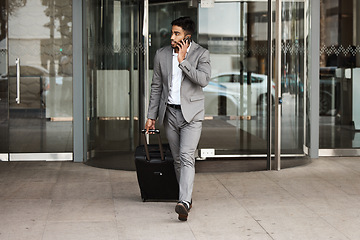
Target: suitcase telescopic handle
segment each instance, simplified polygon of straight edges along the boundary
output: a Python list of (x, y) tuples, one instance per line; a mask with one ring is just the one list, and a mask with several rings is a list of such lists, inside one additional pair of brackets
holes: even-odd
[[(160, 130), (156, 129), (154, 130), (149, 130), (149, 133), (153, 133), (157, 135), (158, 137), (159, 151), (160, 149), (161, 160), (164, 161), (164, 155), (163, 148), (160, 135)], [(150, 156), (148, 146), (147, 139), (145, 134), (147, 133), (146, 129), (144, 129), (141, 131), (143, 136), (144, 141), (144, 145), (146, 156), (148, 161), (150, 161)]]

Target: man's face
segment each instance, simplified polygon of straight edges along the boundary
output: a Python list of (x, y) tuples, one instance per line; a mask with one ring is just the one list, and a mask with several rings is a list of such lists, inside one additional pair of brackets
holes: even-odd
[(172, 48), (176, 48), (178, 43), (182, 41), (185, 37), (186, 35), (185, 31), (181, 27), (174, 25), (172, 26), (171, 37), (171, 44)]

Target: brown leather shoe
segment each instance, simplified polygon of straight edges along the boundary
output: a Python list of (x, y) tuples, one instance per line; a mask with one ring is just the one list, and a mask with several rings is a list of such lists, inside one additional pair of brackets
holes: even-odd
[(178, 215), (178, 219), (181, 221), (187, 221), (188, 214), (190, 209), (188, 208), (186, 203), (180, 202), (178, 202), (175, 208), (175, 211)]

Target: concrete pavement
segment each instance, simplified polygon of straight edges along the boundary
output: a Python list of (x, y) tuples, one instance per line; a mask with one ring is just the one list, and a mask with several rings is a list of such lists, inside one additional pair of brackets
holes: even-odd
[(0, 239), (53, 240), (62, 239), (73, 240), (162, 239), (206, 240), (213, 239), (285, 239), (360, 239), (360, 157), (346, 158), (326, 158), (322, 157), (305, 166), (275, 171), (212, 173), (196, 173), (192, 208), (187, 222), (179, 222), (174, 211), (175, 202), (142, 202), (141, 200), (135, 172), (101, 169), (87, 166), (79, 163), (65, 162), (0, 162)]

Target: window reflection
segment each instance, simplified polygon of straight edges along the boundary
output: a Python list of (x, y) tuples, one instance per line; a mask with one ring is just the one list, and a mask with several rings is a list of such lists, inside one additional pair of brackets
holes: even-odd
[(347, 1), (337, 1), (321, 0), (320, 24), (320, 84), (320, 101), (319, 105), (320, 121), (320, 127), (319, 132), (320, 136), (319, 147), (323, 149), (344, 148), (360, 148), (360, 143), (358, 135), (356, 131), (360, 129), (360, 109), (358, 106), (359, 100), (360, 78), (360, 36), (358, 33), (360, 25), (359, 2), (355, 0)]
[[(267, 24), (268, 18), (266, 2), (234, 2), (220, 3), (216, 2), (214, 8), (207, 9), (199, 8), (199, 43), (209, 48), (212, 65), (212, 74), (211, 83), (204, 89), (205, 97), (205, 109), (206, 119), (203, 126), (203, 133), (200, 143), (200, 147), (208, 147), (217, 149), (217, 154), (222, 152), (231, 153), (266, 153), (267, 144), (267, 99), (269, 95), (275, 101), (275, 83), (271, 81), (271, 93), (268, 93), (267, 60), (268, 53)], [(304, 2), (283, 2), (282, 13), (283, 27), (282, 52), (282, 97), (285, 103), (282, 108), (282, 148), (284, 153), (303, 153), (304, 133), (303, 105), (304, 99), (305, 67), (305, 58), (306, 50), (304, 46)], [(213, 136), (221, 136), (221, 141), (212, 141)]]

